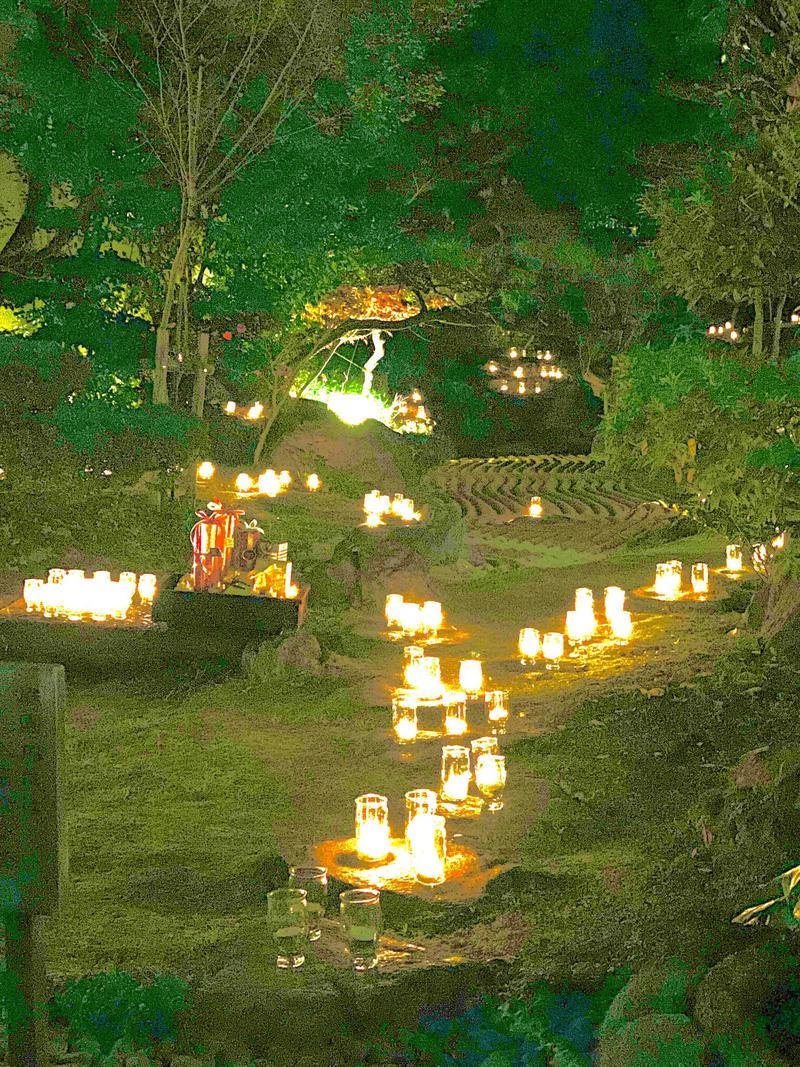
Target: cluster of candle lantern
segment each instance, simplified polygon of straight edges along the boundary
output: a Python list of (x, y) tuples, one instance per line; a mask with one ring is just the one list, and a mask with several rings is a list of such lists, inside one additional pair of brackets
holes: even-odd
[[(236, 491), (241, 494), (265, 495), (274, 498), (287, 490), (291, 484), (293, 479), (289, 471), (285, 470), (279, 472), (269, 469), (255, 478), (244, 472), (237, 475), (234, 484)], [(209, 482), (216, 473), (216, 467), (213, 462), (206, 460), (197, 465), (196, 476), (198, 481)], [(310, 492), (315, 492), (321, 488), (321, 479), (317, 473), (309, 473), (304, 480), (305, 488)]]
[(491, 376), (490, 387), (498, 392), (506, 394), (510, 393), (520, 396), (541, 394), (543, 390), (540, 380), (561, 380), (565, 376), (561, 368), (552, 363), (553, 355), (549, 350), (538, 350), (535, 357), (539, 364), (529, 363), (526, 349), (511, 348), (504, 359), (491, 359), (482, 368)]
[(411, 433), (421, 435), (430, 435), (433, 431), (435, 424), (426, 407), (422, 395), (419, 390), (415, 389), (406, 397), (396, 396), (391, 408), (389, 418), (389, 426), (398, 433)]
[(363, 508), (365, 516), (364, 525), (372, 528), (384, 525), (386, 517), (393, 517), (405, 522), (420, 521), (423, 516), (415, 510), (413, 499), (406, 497), (401, 493), (396, 493), (391, 497), (387, 494), (382, 494), (377, 490), (373, 490), (364, 495)]
[[(594, 597), (591, 589), (583, 587), (576, 590), (574, 608), (566, 612), (565, 633), (553, 631), (542, 634), (537, 628), (527, 627), (520, 629), (518, 637), (518, 655), (523, 665), (533, 665), (541, 654), (546, 670), (556, 670), (565, 653), (565, 635), (573, 646), (581, 646), (596, 636), (600, 628), (594, 608)], [(604, 611), (607, 630), (616, 641), (628, 641), (633, 630), (632, 615), (625, 608), (625, 590), (616, 586), (609, 586), (604, 592)]]
[(157, 583), (154, 574), (137, 575), (132, 572), (122, 572), (117, 581), (112, 580), (110, 571), (96, 571), (88, 578), (83, 570), (54, 568), (49, 570), (47, 580), (29, 578), (24, 580), (23, 597), (27, 613), (40, 613), (46, 618), (65, 618), (69, 620), (122, 621), (128, 619), (136, 596), (141, 606), (150, 606), (156, 593)]
[(402, 594), (389, 594), (385, 601), (384, 614), (389, 631), (396, 631), (403, 636), (436, 636), (444, 625), (445, 620), (441, 602), (425, 601), (421, 603), (405, 600)]
[(224, 411), (227, 415), (236, 416), (238, 415), (252, 421), (256, 421), (264, 416), (264, 404), (257, 400), (250, 405), (244, 405), (240, 408), (234, 400), (228, 400), (224, 407)]
[(418, 646), (409, 646), (404, 649), (402, 674), (404, 687), (395, 691), (392, 704), (392, 727), (396, 739), (402, 743), (414, 742), (419, 734), (418, 713), (420, 707), (430, 706), (442, 708), (442, 733), (453, 737), (469, 733), (468, 700), (476, 700), (483, 692), (488, 724), (494, 731), (503, 732), (508, 718), (508, 693), (503, 690), (490, 690), (485, 688), (482, 662), (478, 659), (461, 660), (459, 666), (458, 683), (455, 687), (446, 685), (442, 679), (440, 658), (425, 655), (424, 649)]
[(706, 335), (735, 342), (740, 339), (741, 335), (736, 329), (734, 325), (731, 321), (727, 321), (723, 324), (717, 325), (710, 325), (706, 331)]
[[(683, 573), (683, 568), (681, 560), (672, 560), (657, 564), (654, 589), (656, 595), (665, 599), (677, 599), (682, 595)], [(708, 564), (699, 562), (693, 564), (691, 570), (691, 588), (693, 593), (697, 595), (706, 595), (709, 590)]]

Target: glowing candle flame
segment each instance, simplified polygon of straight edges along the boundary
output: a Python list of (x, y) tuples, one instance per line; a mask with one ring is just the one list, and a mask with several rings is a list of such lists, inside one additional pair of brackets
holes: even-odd
[(312, 473), (306, 477), (306, 488), (311, 492), (315, 492), (321, 488), (321, 480), (318, 474)]
[(703, 594), (707, 593), (709, 588), (708, 571), (708, 564), (699, 562), (692, 565), (691, 582), (694, 594)]
[(441, 791), (442, 799), (458, 802), (464, 801), (468, 794), (471, 778), (469, 749), (459, 746), (445, 745), (442, 750)]
[(542, 641), (542, 652), (543, 656), (547, 662), (546, 667), (551, 670), (557, 667), (557, 661), (564, 655), (564, 635), (559, 632), (551, 632), (544, 634)]
[(741, 571), (743, 567), (742, 556), (742, 545), (731, 544), (726, 546), (726, 569), (731, 572), (735, 573)]
[(532, 497), (528, 507), (528, 516), (534, 518), (541, 518), (543, 514), (543, 505), (540, 497)]
[(375, 794), (366, 794), (355, 798), (355, 826), (356, 852), (361, 858), (373, 861), (385, 860), (390, 851), (390, 831), (388, 817), (388, 798)]
[(540, 650), (540, 634), (538, 630), (534, 628), (524, 628), (519, 631), (518, 644), (519, 653), (522, 658), (526, 660), (534, 660)]
[(459, 673), (459, 687), (468, 695), (473, 697), (479, 694), (483, 688), (483, 671), (481, 659), (469, 659), (460, 662)]
[(620, 587), (610, 586), (605, 589), (604, 606), (607, 621), (615, 614), (624, 610), (625, 595), (625, 590)]
[(632, 634), (633, 626), (631, 613), (625, 610), (614, 613), (609, 617), (609, 621), (612, 633), (614, 637), (620, 640), (628, 640)]
[(407, 840), (417, 880), (424, 884), (435, 885), (445, 881), (446, 861), (446, 822), (443, 816), (431, 814), (418, 814), (410, 821), (407, 830)]
[(235, 478), (235, 487), (238, 492), (242, 493), (249, 492), (253, 487), (253, 479), (247, 474), (243, 472)]

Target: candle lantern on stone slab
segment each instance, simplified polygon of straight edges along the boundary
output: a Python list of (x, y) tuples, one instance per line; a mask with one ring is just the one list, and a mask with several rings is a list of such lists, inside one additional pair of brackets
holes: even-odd
[(486, 691), (485, 696), (487, 715), (488, 719), (492, 726), (497, 727), (505, 724), (508, 718), (508, 696), (507, 691), (497, 690), (495, 691)]

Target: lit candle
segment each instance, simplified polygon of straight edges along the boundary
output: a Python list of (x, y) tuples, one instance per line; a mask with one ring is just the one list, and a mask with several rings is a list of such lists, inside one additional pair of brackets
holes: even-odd
[(312, 473), (306, 477), (306, 486), (309, 492), (314, 492), (320, 489), (321, 485), (321, 480), (318, 474)]
[(742, 558), (742, 545), (731, 544), (726, 546), (726, 569), (732, 573), (741, 572), (743, 567)]
[(455, 802), (461, 802), (465, 800), (468, 794), (471, 779), (470, 764), (470, 752), (468, 748), (454, 745), (445, 745), (442, 750), (441, 779), (441, 794), (443, 799)]
[(439, 800), (438, 795), (435, 791), (428, 789), (416, 789), (405, 792), (406, 820), (406, 836), (408, 836), (408, 828), (413, 819), (421, 815), (436, 815)]
[(673, 560), (668, 562), (671, 568), (671, 581), (670, 594), (675, 597), (680, 595), (682, 583), (682, 562), (679, 560)]
[(445, 722), (445, 734), (453, 736), (462, 735), (468, 732), (467, 710), (466, 703), (462, 702), (448, 702), (444, 708)]
[(508, 695), (506, 691), (498, 690), (496, 691), (487, 691), (485, 694), (485, 699), (489, 721), (493, 723), (505, 722), (508, 718), (507, 697)]
[(433, 701), (440, 699), (443, 693), (440, 662), (439, 658), (423, 656), (415, 666), (415, 687), (419, 699)]
[(279, 477), (273, 469), (268, 469), (257, 477), (257, 490), (260, 495), (265, 495), (273, 499), (279, 495), (283, 488), (280, 481)]
[(503, 808), (502, 794), (506, 781), (506, 771), (505, 756), (490, 753), (480, 755), (477, 760), (475, 775), (477, 789), (490, 800), (487, 806), (490, 812), (496, 812)]
[(771, 545), (774, 549), (779, 550), (785, 548), (787, 532), (785, 530), (778, 533), (771, 543)]
[(260, 402), (255, 402), (249, 409), (247, 413), (247, 419), (256, 420), (262, 416), (264, 408)]
[(23, 597), (26, 607), (26, 612), (31, 613), (41, 610), (42, 606), (42, 592), (44, 584), (43, 579), (30, 578), (24, 579), (23, 590)]
[(669, 564), (665, 563), (660, 563), (656, 565), (656, 573), (654, 585), (655, 593), (660, 596), (665, 596), (669, 592), (671, 577), (671, 568)]
[(385, 604), (384, 611), (386, 622), (389, 627), (395, 627), (399, 625), (400, 617), (400, 609), (404, 602), (403, 596), (399, 594), (388, 594), (385, 599)]
[(499, 744), (497, 736), (485, 736), (471, 741), (472, 760), (476, 761), (480, 755), (490, 753), (499, 753)]
[(443, 624), (444, 618), (442, 607), (440, 602), (426, 601), (422, 604), (421, 615), (421, 621), (424, 629), (436, 633), (440, 629)]
[(138, 583), (138, 592), (140, 599), (144, 602), (151, 602), (154, 598), (157, 584), (155, 575), (147, 573), (140, 576)]
[(355, 798), (355, 828), (356, 852), (361, 858), (373, 861), (379, 861), (386, 858), (390, 850), (390, 833), (388, 817), (388, 799), (378, 794), (366, 794)]
[(48, 573), (48, 582), (52, 584), (59, 584), (63, 582), (67, 573), (64, 569), (58, 568), (51, 568)]
[(604, 607), (606, 619), (610, 621), (611, 616), (624, 610), (625, 595), (625, 590), (620, 587), (610, 586), (605, 589), (604, 600)]
[(406, 698), (394, 698), (392, 704), (392, 722), (393, 730), (397, 740), (402, 743), (412, 742), (416, 739), (418, 731), (416, 703)]
[(702, 562), (698, 562), (693, 564), (691, 572), (691, 583), (694, 594), (703, 594), (707, 593), (709, 588), (708, 575), (708, 565)]
[(429, 814), (419, 814), (409, 823), (407, 838), (412, 863), (418, 881), (423, 884), (435, 885), (445, 881), (446, 859), (446, 822), (444, 816)]
[(612, 633), (614, 637), (620, 640), (628, 640), (632, 633), (632, 617), (630, 611), (619, 611), (610, 616), (609, 621)]
[(292, 478), (290, 472), (287, 470), (281, 470), (278, 476), (278, 480), (281, 487), (285, 489), (291, 484)]
[(576, 589), (575, 596), (575, 610), (579, 612), (593, 612), (593, 593), (591, 589), (586, 587), (581, 587)]
[(571, 610), (566, 612), (566, 619), (565, 626), (566, 634), (570, 641), (576, 644), (584, 642), (589, 636), (586, 617), (583, 613), (577, 610)]
[(365, 525), (370, 528), (375, 528), (385, 524), (379, 513), (371, 512), (366, 515)]
[(542, 643), (542, 654), (546, 661), (546, 669), (551, 670), (558, 669), (558, 660), (564, 655), (564, 635), (559, 632), (550, 632), (543, 635)]
[(236, 404), (234, 400), (229, 400), (225, 406), (225, 410), (227, 414), (234, 414), (236, 411)]
[(473, 697), (478, 695), (483, 690), (483, 674), (482, 663), (480, 659), (470, 659), (460, 661), (459, 674), (459, 686), (466, 694)]
[(202, 461), (197, 468), (196, 475), (198, 480), (207, 481), (213, 477), (216, 471), (215, 465), (210, 461)]
[(543, 505), (540, 497), (536, 496), (531, 498), (528, 509), (528, 516), (534, 518), (540, 518), (543, 514)]
[(519, 652), (523, 661), (534, 661), (539, 651), (541, 643), (539, 630), (532, 628), (524, 628), (519, 631), (518, 644)]
[(422, 621), (422, 608), (420, 604), (413, 602), (403, 602), (397, 609), (398, 621), (403, 634), (414, 635), (419, 633), (424, 629)]
[(234, 485), (237, 491), (241, 493), (249, 492), (253, 486), (253, 479), (247, 474), (243, 472), (236, 476)]
[(410, 645), (405, 647), (403, 651), (403, 677), (406, 685), (413, 687), (414, 671), (415, 667), (424, 656), (424, 651), (423, 647)]

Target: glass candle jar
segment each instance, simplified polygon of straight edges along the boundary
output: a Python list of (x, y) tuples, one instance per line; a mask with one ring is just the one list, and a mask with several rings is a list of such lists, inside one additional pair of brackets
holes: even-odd
[(542, 517), (543, 511), (543, 505), (540, 497), (535, 496), (530, 499), (530, 502), (528, 508), (528, 513), (529, 517), (536, 518)]
[(436, 634), (443, 624), (444, 618), (442, 607), (440, 602), (426, 601), (422, 604), (421, 615), (421, 619), (424, 630)]
[(399, 626), (399, 615), (401, 606), (404, 602), (404, 596), (397, 594), (390, 594), (386, 596), (384, 611), (386, 622), (390, 628)]
[(468, 696), (475, 697), (483, 690), (483, 670), (481, 660), (477, 659), (460, 660), (459, 675), (459, 686)]
[(494, 754), (499, 753), (499, 743), (496, 736), (485, 736), (471, 741), (471, 747), (473, 766), (479, 755), (490, 753)]
[(443, 693), (443, 686), (441, 678), (441, 671), (440, 660), (436, 657), (423, 656), (415, 666), (414, 671), (416, 682), (415, 687), (420, 700), (434, 701), (440, 699)]
[(730, 572), (736, 573), (741, 572), (743, 567), (742, 556), (742, 545), (731, 544), (726, 546), (726, 569)]
[(281, 470), (278, 475), (279, 484), (283, 489), (288, 488), (292, 481), (291, 473), (287, 470)]
[(491, 753), (479, 755), (476, 765), (475, 775), (477, 787), (481, 794), (488, 799), (488, 810), (493, 812), (501, 810), (503, 806), (502, 796), (506, 782), (506, 771), (505, 756)]
[(610, 586), (605, 589), (604, 598), (604, 607), (606, 619), (610, 620), (611, 616), (624, 610), (625, 596), (625, 590), (620, 587), (614, 586)]
[(42, 592), (44, 584), (43, 580), (34, 578), (28, 578), (24, 580), (23, 589), (23, 597), (25, 604), (27, 613), (33, 613), (41, 610), (43, 600), (43, 596)]
[(379, 889), (352, 889), (340, 893), (340, 922), (356, 973), (360, 973), (374, 967), (377, 963), (378, 943), (382, 927), (382, 919)]
[(414, 673), (415, 667), (424, 656), (424, 649), (419, 646), (408, 645), (403, 650), (403, 676), (406, 685), (414, 687)]
[(525, 662), (530, 662), (534, 661), (540, 650), (541, 644), (541, 636), (539, 631), (534, 628), (524, 628), (519, 630), (518, 644), (518, 648), (521, 659)]
[(451, 736), (458, 736), (466, 734), (468, 730), (467, 707), (465, 702), (452, 702), (448, 701), (444, 707), (444, 733)]
[(290, 887), (303, 889), (306, 893), (306, 912), (308, 919), (308, 941), (317, 941), (321, 935), (321, 920), (326, 908), (328, 885), (327, 868), (323, 866), (291, 866), (289, 872), (289, 883)]
[(461, 802), (465, 800), (468, 794), (471, 779), (470, 762), (470, 750), (466, 747), (454, 745), (445, 745), (442, 750), (441, 773), (441, 795), (444, 800), (456, 802)]
[(579, 644), (588, 639), (586, 620), (579, 610), (569, 610), (566, 614), (565, 626), (566, 634), (570, 641), (574, 644)]
[(669, 585), (669, 595), (675, 597), (679, 595), (681, 591), (682, 581), (682, 562), (679, 560), (672, 560), (668, 562), (671, 570), (671, 577)]
[(305, 962), (305, 945), (308, 935), (307, 894), (305, 889), (291, 887), (274, 890), (267, 894), (267, 916), (273, 940), (277, 950), (277, 968), (282, 969), (297, 969)]
[(309, 492), (317, 492), (321, 487), (321, 480), (318, 474), (312, 473), (307, 476), (305, 485)]
[(508, 709), (507, 705), (508, 695), (507, 691), (498, 690), (494, 691), (486, 691), (485, 697), (488, 719), (490, 723), (495, 724), (506, 721), (508, 717)]
[(542, 641), (542, 652), (543, 656), (546, 661), (546, 669), (551, 670), (558, 669), (558, 661), (564, 654), (564, 635), (559, 632), (549, 632), (544, 635)]
[(704, 594), (708, 592), (709, 585), (708, 582), (708, 564), (701, 562), (693, 564), (691, 572), (691, 583), (694, 594)]
[(396, 740), (401, 743), (413, 742), (416, 738), (418, 733), (417, 710), (416, 702), (406, 697), (395, 697), (392, 702), (392, 727)]
[(407, 836), (410, 854), (417, 881), (423, 884), (432, 885), (439, 884), (445, 880), (446, 866), (446, 822), (444, 816), (432, 814), (422, 814), (417, 816), (410, 822)]
[(384, 860), (390, 852), (390, 832), (388, 814), (388, 801), (386, 797), (376, 794), (364, 794), (355, 799), (355, 828), (356, 852), (360, 858), (370, 861)]
[(656, 565), (656, 572), (654, 586), (655, 593), (660, 596), (665, 596), (669, 594), (671, 579), (671, 566), (667, 563), (660, 563)]
[(408, 837), (408, 828), (413, 819), (421, 815), (436, 815), (439, 798), (435, 791), (425, 788), (406, 791), (405, 796), (406, 819), (405, 828), (406, 837)]
[(404, 635), (413, 636), (422, 632), (424, 628), (422, 621), (422, 609), (420, 604), (413, 602), (404, 602), (397, 609), (397, 618), (400, 629)]
[(140, 600), (145, 603), (152, 602), (155, 596), (157, 584), (155, 574), (145, 573), (139, 577), (137, 589)]
[(581, 587), (576, 589), (575, 596), (575, 609), (579, 612), (593, 612), (593, 593), (591, 589), (587, 587)]
[(616, 639), (625, 641), (629, 639), (632, 633), (632, 617), (630, 612), (626, 611), (620, 611), (610, 616), (609, 621), (612, 634)]
[(51, 568), (48, 573), (48, 583), (53, 584), (62, 584), (66, 576), (66, 570), (59, 568)]

